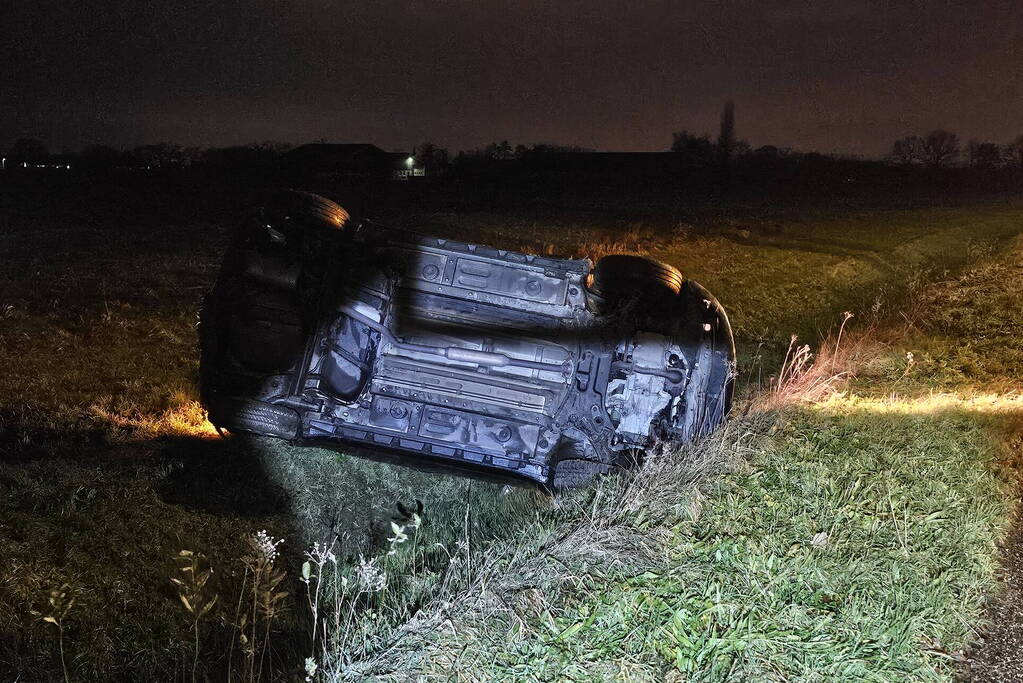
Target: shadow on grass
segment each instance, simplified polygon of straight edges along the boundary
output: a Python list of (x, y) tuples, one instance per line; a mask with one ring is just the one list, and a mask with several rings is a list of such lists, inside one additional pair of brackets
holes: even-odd
[(262, 518), (286, 511), (290, 505), (288, 492), (268, 479), (260, 461), (247, 452), (241, 444), (218, 437), (214, 439), (196, 438), (169, 439), (156, 445), (159, 455), (175, 466), (155, 488), (164, 503), (199, 513), (245, 518)]
[[(338, 540), (338, 557), (346, 564), (386, 552), (392, 521), (407, 523), (409, 511), (422, 510), (421, 542), (452, 547), (465, 534), (481, 545), (515, 533), (516, 523), (538, 500), (530, 489), (504, 491), (500, 485), (443, 473), (431, 473), (327, 450), (294, 447), (268, 439), (168, 436), (143, 441), (87, 419), (62, 427), (9, 412), (0, 416), (0, 545), (4, 548), (0, 590), (0, 680), (62, 680), (57, 629), (44, 621), (49, 592), (67, 584), (77, 599), (65, 622), (64, 649), (72, 680), (165, 680), (190, 675), (194, 633), (169, 578), (175, 573), (174, 557), (183, 549), (201, 552), (215, 571), (209, 587), (221, 599), (200, 629), (200, 670), (218, 681), (226, 678), (229, 650), (235, 637), (236, 606), (244, 572), (240, 558), (247, 552), (246, 536), (264, 528), (274, 538), (285, 538), (280, 563), (287, 573), (289, 596), (284, 614), (275, 620), (271, 643), (274, 677), (299, 670), (310, 649), (304, 588), (297, 578), (310, 542)], [(239, 647), (233, 643), (236, 668)]]
[[(200, 628), (200, 670), (218, 680), (226, 679), (228, 650), (236, 637), (234, 608), (241, 587), (246, 535), (265, 528), (276, 537), (296, 537), (289, 515), (289, 493), (266, 477), (258, 460), (229, 440), (185, 436), (140, 440), (87, 419), (59, 427), (35, 416), (7, 413), (0, 416), (0, 599), (0, 680), (63, 680), (58, 629), (43, 619), (50, 614), (50, 591), (65, 590), (75, 601), (63, 622), (63, 647), (70, 680), (179, 680), (190, 677), (195, 633), (170, 579), (175, 573), (174, 557), (183, 549), (201, 552), (215, 571), (208, 588), (221, 599)], [(305, 614), (297, 603), (273, 625), (273, 667), (276, 672), (295, 671), (305, 654)], [(292, 577), (301, 548), (297, 547), (282, 560)]]

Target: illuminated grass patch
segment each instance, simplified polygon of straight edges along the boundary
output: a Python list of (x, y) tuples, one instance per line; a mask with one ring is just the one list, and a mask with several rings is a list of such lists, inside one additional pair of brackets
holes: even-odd
[(656, 489), (641, 497), (616, 532), (626, 537), (638, 529), (660, 547), (661, 559), (634, 570), (625, 565), (596, 568), (571, 555), (506, 568), (522, 579), (495, 578), (497, 602), (459, 615), (450, 634), (415, 636), (437, 650), (415, 666), (437, 675), (433, 662), (449, 662), (459, 644), (469, 646), (455, 659), (482, 679), (511, 671), (540, 678), (626, 675), (635, 679), (662, 680), (674, 671), (690, 680), (872, 680), (941, 679), (955, 670), (957, 652), (967, 643), (980, 619), (983, 599), (994, 587), (994, 545), (1006, 518), (1004, 481), (993, 466), (999, 442), (989, 415), (973, 413), (966, 404), (947, 402), (936, 411), (912, 412), (850, 397), (784, 413), (772, 429), (750, 437), (744, 463), (709, 486), (704, 494), (668, 486), (661, 492), (668, 509), (654, 505)]

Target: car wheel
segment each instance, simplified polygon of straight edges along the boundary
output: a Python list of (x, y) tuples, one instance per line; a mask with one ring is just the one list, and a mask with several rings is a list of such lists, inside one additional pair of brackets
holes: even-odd
[(338, 204), (326, 198), (309, 192), (294, 190), (281, 190), (268, 197), (259, 211), (263, 216), (273, 223), (289, 222), (303, 228), (339, 230), (344, 228), (350, 221), (350, 214)]
[(650, 258), (634, 255), (617, 254), (603, 257), (597, 262), (592, 273), (591, 290), (605, 298), (611, 298), (628, 294), (637, 287), (663, 289), (674, 294), (679, 294), (685, 278), (675, 267)]
[(220, 341), (219, 352), (227, 355), (248, 370), (261, 373), (284, 372), (296, 360), (315, 312), (314, 293), (325, 269), (325, 243), (328, 235), (344, 228), (350, 219), (348, 212), (334, 202), (314, 194), (289, 190), (275, 193), (250, 215), (235, 234), (218, 281), (204, 305), (211, 323), (202, 325), (210, 340)]
[(593, 312), (601, 314), (613, 312), (638, 303), (645, 309), (677, 297), (684, 283), (683, 275), (673, 266), (645, 257), (633, 255), (609, 255), (600, 259), (592, 271), (587, 288), (588, 300)]
[(563, 490), (581, 487), (589, 483), (599, 476), (608, 472), (609, 467), (598, 462), (580, 459), (563, 459), (556, 463), (553, 476), (553, 485), (556, 490)]
[(686, 405), (692, 407), (685, 419), (683, 434), (685, 440), (707, 433), (721, 424), (731, 409), (735, 372), (735, 347), (733, 334), (727, 315), (719, 302), (699, 283), (688, 279), (680, 295), (679, 325), (673, 336), (691, 355), (690, 365), (694, 370), (686, 390)]

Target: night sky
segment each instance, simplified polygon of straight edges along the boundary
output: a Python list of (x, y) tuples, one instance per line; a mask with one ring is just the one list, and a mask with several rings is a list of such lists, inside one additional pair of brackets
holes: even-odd
[(753, 143), (874, 156), (886, 153), (895, 137), (942, 127), (970, 137), (1006, 142), (1023, 133), (1023, 1), (863, 0), (704, 2), (629, 2), (373, 0), (356, 4), (321, 0), (88, 0), (6, 0), (0, 16), (0, 148), (23, 136), (39, 137), (54, 151), (97, 143), (125, 146), (162, 141), (205, 146), (272, 140), (300, 143), (322, 138), (340, 142), (373, 142), (387, 149), (407, 149), (427, 139), (457, 151), (505, 138), (515, 143), (553, 142), (609, 150), (660, 150), (668, 146), (675, 129), (714, 133), (723, 100), (735, 100), (738, 135)]

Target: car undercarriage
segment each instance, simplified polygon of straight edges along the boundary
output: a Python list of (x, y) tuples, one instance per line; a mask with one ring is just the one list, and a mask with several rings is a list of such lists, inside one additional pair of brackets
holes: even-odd
[(511, 476), (556, 488), (577, 485), (635, 460), (638, 453), (660, 441), (687, 443), (717, 426), (728, 413), (734, 373), (734, 346), (726, 314), (713, 296), (670, 266), (636, 256), (608, 256), (598, 262), (531, 255), (356, 222), (340, 206), (315, 195), (287, 191), (268, 201), (237, 232), (214, 288), (205, 299), (201, 319), (201, 392), (211, 421), (219, 428), (281, 438), (299, 444), (403, 455), (412, 464), (449, 466), (482, 474)]

